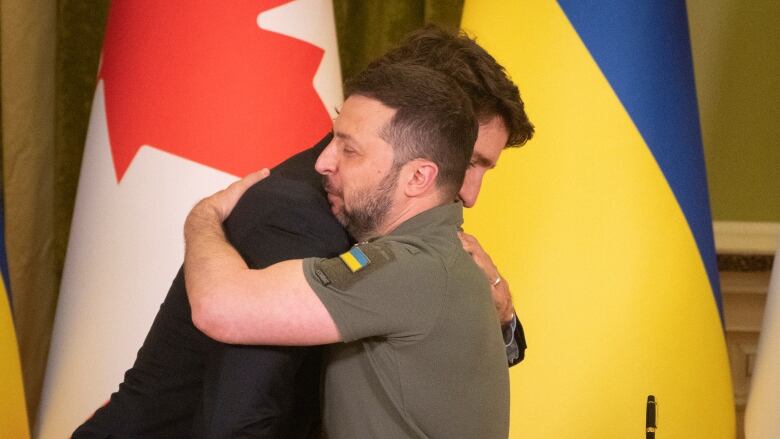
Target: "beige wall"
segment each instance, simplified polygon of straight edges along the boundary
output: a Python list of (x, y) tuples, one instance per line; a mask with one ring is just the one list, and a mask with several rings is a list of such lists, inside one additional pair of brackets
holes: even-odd
[(687, 0), (698, 97), (713, 214), (715, 221), (755, 221), (780, 222), (780, 0)]

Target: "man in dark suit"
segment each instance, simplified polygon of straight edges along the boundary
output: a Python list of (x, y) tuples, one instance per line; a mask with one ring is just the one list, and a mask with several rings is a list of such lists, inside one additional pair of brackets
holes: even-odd
[[(319, 409), (319, 348), (234, 346), (217, 343), (201, 333), (193, 326), (181, 269), (173, 283), (132, 368), (126, 373), (124, 381), (108, 403), (74, 433), (76, 438), (132, 437), (165, 438), (188, 437), (230, 437), (305, 438), (316, 434)], [(275, 168), (272, 175), (251, 188), (242, 198), (224, 224), (226, 235), (251, 268), (261, 268), (282, 260), (312, 256), (331, 257), (344, 251), (350, 244), (350, 238), (332, 215), (314, 167), (315, 160), (330, 139), (329, 134), (315, 147), (301, 153)], [(524, 112), (517, 88), (491, 56), (467, 36), (451, 34), (436, 28), (427, 28), (411, 35), (398, 47), (374, 63), (415, 62), (450, 74), (471, 99), (481, 123), (472, 161), (459, 197), (470, 208), (476, 200), (484, 173), (495, 165), (504, 147), (522, 144), (532, 136), (533, 128)], [(505, 328), (508, 362), (512, 366), (522, 359), (525, 343), (521, 327), (515, 316), (507, 283), (473, 237), (463, 234), (463, 244), (489, 279), (499, 317)]]
[[(77, 438), (137, 437), (150, 438), (232, 437), (241, 431), (253, 437), (306, 437), (318, 414), (317, 389), (319, 377), (319, 352), (318, 348), (254, 347), (231, 346), (218, 343), (204, 335), (193, 326), (181, 269), (173, 282), (132, 368), (127, 371), (123, 382), (108, 403), (74, 433)], [(273, 177), (252, 187), (244, 196), (225, 225), (226, 232), (246, 261), (253, 267), (264, 267), (280, 260), (303, 255), (336, 255), (350, 246), (350, 238), (331, 213), (319, 177), (313, 170), (315, 160), (331, 137), (327, 136), (318, 145), (297, 155), (275, 168)], [(248, 395), (263, 404), (259, 407), (246, 400)], [(224, 404), (235, 404), (238, 411)], [(303, 395), (290, 390), (301, 389)], [(306, 389), (315, 389), (306, 396)]]

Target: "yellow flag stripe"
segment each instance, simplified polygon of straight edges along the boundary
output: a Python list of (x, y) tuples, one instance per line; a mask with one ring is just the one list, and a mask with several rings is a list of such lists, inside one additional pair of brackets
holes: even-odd
[(346, 252), (340, 255), (340, 257), (342, 260), (352, 272), (356, 272), (365, 266), (350, 252)]
[(646, 396), (655, 394), (659, 408), (659, 434), (672, 438), (733, 438), (735, 432), (733, 403), (725, 344), (709, 280), (690, 229), (662, 173), (630, 118), (563, 12), (555, 2), (482, 0), (466, 2), (462, 26), (503, 64), (520, 87), (538, 134), (526, 147), (503, 153), (498, 169), (489, 174), (477, 207), (466, 212), (466, 229), (478, 236), (512, 286), (517, 310), (525, 325), (529, 346), (525, 362), (512, 369), (511, 437), (550, 438), (626, 438), (643, 434)]
[(0, 437), (19, 439), (29, 438), (28, 419), (26, 409), (21, 368), (17, 346), (17, 342), (4, 281), (0, 277), (0, 394)]

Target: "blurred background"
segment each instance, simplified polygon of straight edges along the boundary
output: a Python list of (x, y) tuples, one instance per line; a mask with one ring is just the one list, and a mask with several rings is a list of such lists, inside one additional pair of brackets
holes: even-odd
[[(0, 97), (2, 101), (2, 184), (5, 209), (6, 244), (13, 295), (13, 308), (31, 424), (35, 422), (75, 198), (109, 2), (105, 0), (1, 0), (0, 5)], [(780, 2), (773, 0), (746, 2), (734, 0), (689, 0), (687, 4), (700, 116), (725, 309), (727, 337), (738, 413), (744, 408), (774, 250), (780, 226), (780, 143), (777, 122), (780, 118)], [(347, 79), (411, 31), (428, 22), (458, 28), (464, 1), (460, 0), (333, 0), (343, 79)]]

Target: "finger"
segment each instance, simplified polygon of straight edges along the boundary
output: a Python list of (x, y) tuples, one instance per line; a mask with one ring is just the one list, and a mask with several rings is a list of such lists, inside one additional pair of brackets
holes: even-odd
[(239, 180), (234, 182), (226, 188), (209, 197), (210, 202), (220, 213), (223, 220), (229, 216), (235, 206), (246, 191), (255, 184), (268, 176), (271, 172), (266, 168), (252, 173)]
[(481, 246), (477, 238), (472, 235), (471, 235), (464, 233), (463, 240), (468, 243), (468, 245), (472, 248), (481, 250)]
[(469, 254), (471, 255), (472, 254), (474, 249), (470, 242), (467, 241), (463, 238), (461, 238), (461, 243), (464, 250), (465, 251)]
[(475, 240), (472, 236), (467, 234), (463, 232), (458, 232), (458, 236), (465, 250), (466, 249), (473, 248), (474, 246)]
[(466, 240), (473, 241), (475, 240), (474, 236), (465, 232), (461, 231), (459, 231), (458, 234), (461, 239)]
[(268, 176), (271, 172), (266, 168), (254, 172), (247, 175), (243, 178), (231, 184), (226, 190), (231, 193), (232, 196), (241, 196), (247, 190), (255, 184)]
[(270, 175), (270, 170), (267, 168), (263, 168), (258, 171), (251, 173), (244, 177), (241, 181), (243, 183), (248, 187), (262, 180)]

